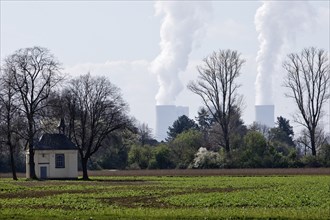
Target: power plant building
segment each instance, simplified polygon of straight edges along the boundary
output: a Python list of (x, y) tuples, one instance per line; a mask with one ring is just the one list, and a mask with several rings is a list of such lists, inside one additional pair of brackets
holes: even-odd
[(165, 105), (157, 105), (156, 108), (156, 138), (158, 141), (162, 141), (166, 139), (168, 130), (169, 127), (173, 125), (173, 122), (177, 120), (180, 116), (185, 115), (189, 118), (189, 107), (185, 106)]
[(259, 124), (264, 125), (270, 128), (273, 128), (275, 124), (274, 117), (274, 105), (256, 105), (255, 108), (255, 122), (257, 122)]

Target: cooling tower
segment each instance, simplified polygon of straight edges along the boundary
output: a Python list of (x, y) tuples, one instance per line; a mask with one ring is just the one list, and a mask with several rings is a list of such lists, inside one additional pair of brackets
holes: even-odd
[(184, 106), (166, 105), (157, 105), (156, 108), (156, 138), (158, 141), (162, 141), (166, 139), (167, 135), (168, 128), (173, 125), (173, 122), (178, 119), (179, 116), (185, 115), (189, 117), (189, 108)]
[(262, 125), (265, 125), (270, 128), (274, 127), (274, 105), (256, 105), (255, 108), (255, 122), (256, 122)]

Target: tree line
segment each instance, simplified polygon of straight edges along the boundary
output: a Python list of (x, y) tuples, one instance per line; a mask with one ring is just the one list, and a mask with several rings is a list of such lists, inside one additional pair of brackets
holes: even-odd
[(128, 105), (123, 99), (119, 88), (112, 84), (108, 78), (92, 76), (88, 73), (70, 79), (63, 73), (61, 64), (47, 48), (35, 47), (20, 49), (5, 58), (1, 66), (0, 91), (0, 171), (12, 171), (13, 179), (17, 179), (16, 171), (24, 171), (24, 150), (29, 151), (30, 178), (35, 179), (34, 160), (34, 144), (44, 132), (56, 132), (59, 120), (66, 125), (65, 133), (78, 148), (80, 165), (83, 172), (83, 179), (88, 179), (88, 169), (127, 169), (212, 168), (251, 167), (281, 167), (330, 166), (330, 148), (329, 139), (325, 134), (320, 123), (325, 105), (329, 98), (329, 62), (327, 52), (316, 48), (307, 48), (298, 54), (289, 54), (283, 64), (283, 70), (287, 72), (283, 85), (289, 89), (286, 96), (293, 99), (298, 110), (294, 120), (305, 128), (302, 135), (295, 137), (289, 121), (281, 116), (277, 118), (276, 127), (270, 128), (257, 124), (246, 126), (241, 118), (243, 98), (238, 92), (237, 78), (241, 75), (241, 69), (245, 62), (237, 51), (227, 50), (219, 50), (206, 57), (198, 67), (198, 79), (188, 84), (188, 89), (201, 98), (204, 104), (194, 121), (185, 116), (179, 117), (168, 130), (168, 137), (165, 142), (159, 142), (153, 138), (151, 129), (145, 124), (137, 122), (128, 112)]

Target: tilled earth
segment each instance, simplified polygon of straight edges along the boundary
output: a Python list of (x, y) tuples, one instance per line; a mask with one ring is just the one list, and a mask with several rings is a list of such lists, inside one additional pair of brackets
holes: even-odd
[[(252, 169), (253, 168), (249, 169), (174, 169), (152, 170), (110, 170), (92, 171), (88, 171), (89, 177), (96, 176), (257, 176), (280, 175), (330, 175), (330, 168), (286, 168), (282, 169), (278, 168)], [(11, 173), (0, 173), (0, 178), (11, 178)], [(18, 173), (18, 178), (25, 178), (25, 173)], [(79, 175), (82, 176), (82, 172), (79, 172)]]

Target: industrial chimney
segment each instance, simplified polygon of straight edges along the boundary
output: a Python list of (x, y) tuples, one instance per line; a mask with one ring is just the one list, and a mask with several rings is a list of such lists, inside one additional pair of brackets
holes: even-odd
[(158, 141), (162, 141), (166, 139), (167, 135), (168, 128), (174, 124), (172, 123), (180, 117), (180, 116), (185, 115), (189, 118), (189, 107), (184, 106), (166, 105), (156, 105), (156, 138)]
[(275, 124), (274, 119), (274, 105), (256, 105), (255, 108), (255, 122), (259, 123), (257, 124), (265, 125), (270, 128), (274, 127)]

